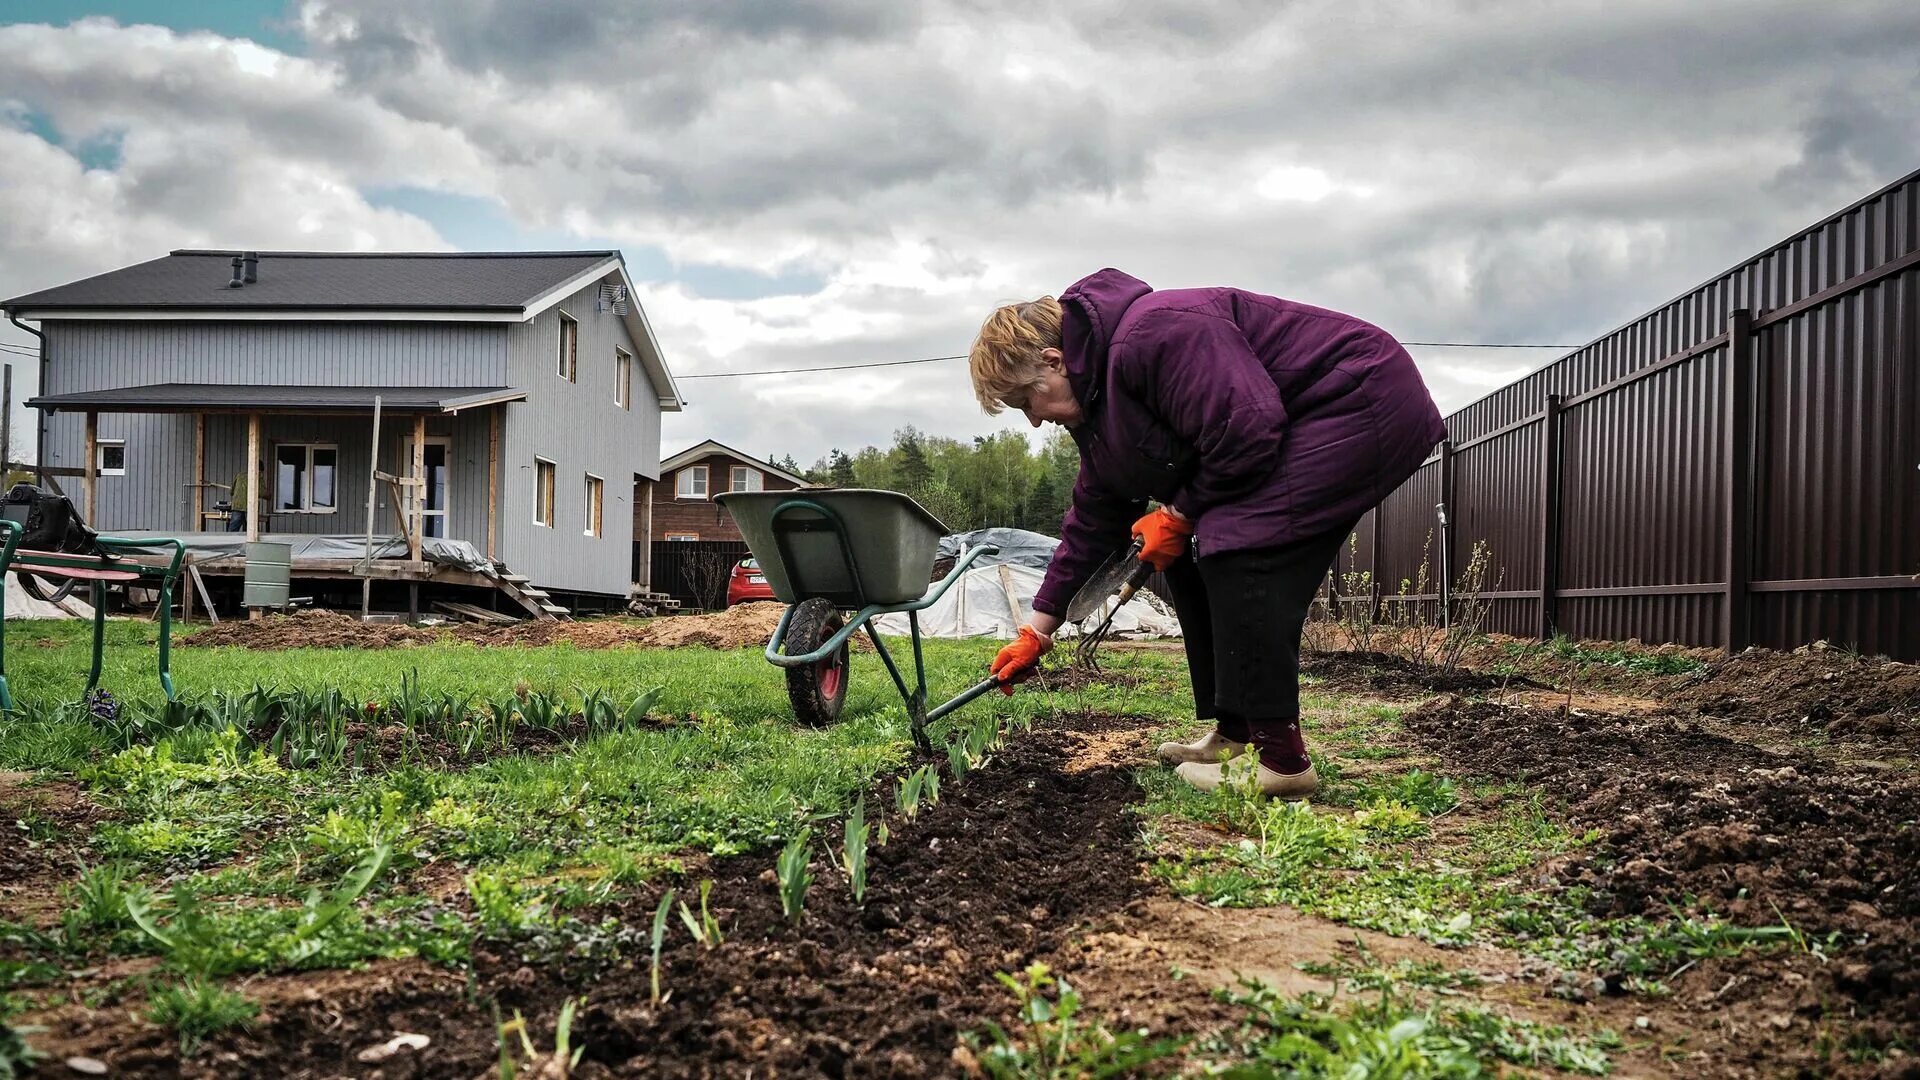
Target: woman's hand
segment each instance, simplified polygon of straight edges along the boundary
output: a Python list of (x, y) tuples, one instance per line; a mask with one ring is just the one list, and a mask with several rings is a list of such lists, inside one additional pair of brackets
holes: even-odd
[(1030, 624), (1021, 627), (1016, 638), (998, 653), (991, 667), (991, 675), (1000, 680), (1002, 693), (1011, 696), (1014, 685), (1031, 678), (1037, 669), (1039, 659), (1054, 646), (1051, 636), (1037, 630)]
[(1132, 527), (1132, 534), (1142, 539), (1143, 543), (1140, 560), (1153, 565), (1156, 570), (1163, 572), (1186, 551), (1189, 536), (1194, 532), (1193, 522), (1167, 506), (1161, 506), (1136, 521)]

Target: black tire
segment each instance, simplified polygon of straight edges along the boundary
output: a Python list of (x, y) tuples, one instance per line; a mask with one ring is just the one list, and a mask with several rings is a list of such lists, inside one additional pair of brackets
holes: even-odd
[[(804, 725), (818, 727), (828, 726), (840, 715), (846, 699), (849, 652), (848, 642), (833, 653), (815, 664), (786, 670), (789, 698), (796, 718)], [(844, 625), (842, 615), (828, 600), (812, 597), (796, 605), (783, 647), (785, 655), (801, 655), (818, 649)]]

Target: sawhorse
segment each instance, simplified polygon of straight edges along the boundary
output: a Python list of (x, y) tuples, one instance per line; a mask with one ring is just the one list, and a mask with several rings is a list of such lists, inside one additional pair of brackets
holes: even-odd
[[(131, 539), (100, 536), (95, 541), (102, 554), (78, 554), (20, 549), (22, 530), (18, 522), (0, 518), (0, 531), (5, 537), (4, 547), (0, 547), (0, 577), (22, 571), (41, 576), (90, 582), (94, 620), (91, 665), (86, 690), (95, 690), (102, 675), (106, 592), (107, 583), (131, 583), (150, 578), (158, 579), (159, 597), (157, 613), (159, 627), (158, 678), (169, 702), (178, 698), (170, 675), (170, 641), (173, 591), (186, 550), (181, 540), (167, 538)], [(169, 561), (159, 566), (120, 561), (115, 552), (169, 547), (173, 553)], [(0, 711), (12, 711), (13, 704), (5, 670), (5, 633), (0, 632)], [(4, 589), (0, 589), (0, 631), (4, 628), (5, 608)]]

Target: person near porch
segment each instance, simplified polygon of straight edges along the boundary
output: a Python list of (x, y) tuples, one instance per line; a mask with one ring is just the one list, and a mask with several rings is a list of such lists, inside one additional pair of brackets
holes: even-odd
[(994, 660), (992, 672), (1010, 685), (1032, 676), (1074, 594), (1110, 554), (1141, 538), (1143, 559), (1166, 573), (1182, 627), (1197, 715), (1215, 726), (1196, 742), (1163, 744), (1159, 753), (1186, 781), (1205, 791), (1244, 775), (1265, 795), (1301, 799), (1318, 787), (1300, 726), (1298, 650), (1311, 599), (1358, 519), (1409, 477), (1445, 434), (1444, 424), (1409, 354), (1389, 333), (1350, 315), (1234, 288), (1158, 290), (1119, 270), (1103, 269), (1054, 297), (1000, 307), (987, 318), (969, 353), (976, 397), (988, 414), (1018, 408), (1035, 427), (1051, 421), (1070, 431), (1082, 460), (1061, 537), (1027, 623)]
[(242, 532), (247, 530), (249, 503), (248, 479), (247, 472), (243, 469), (234, 477), (229, 495), (230, 508), (227, 524), (227, 532)]

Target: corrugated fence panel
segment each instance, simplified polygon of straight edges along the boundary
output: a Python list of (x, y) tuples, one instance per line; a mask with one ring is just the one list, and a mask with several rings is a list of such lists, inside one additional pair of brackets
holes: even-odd
[(1722, 450), (1725, 350), (1720, 350), (1567, 409), (1563, 421), (1563, 444), (1560, 588), (1566, 589), (1718, 583), (1724, 581), (1723, 474)]
[(1700, 594), (1676, 596), (1560, 597), (1557, 601), (1558, 626), (1563, 633), (1578, 639), (1624, 640), (1635, 639), (1652, 644), (1675, 643), (1710, 647), (1719, 644), (1717, 624), (1722, 596)]
[[(1920, 655), (1920, 414), (1920, 177), (1919, 171), (1447, 418), (1455, 446), (1542, 415), (1549, 393), (1573, 399), (1562, 414), (1556, 624), (1580, 636), (1723, 644), (1731, 462), (1726, 437), (1731, 313), (1743, 309), (1752, 315), (1752, 495), (1750, 629), (1756, 643), (1787, 647), (1822, 638), (1912, 661)], [(1505, 574), (1489, 628), (1537, 634), (1539, 599), (1516, 594), (1540, 588), (1540, 428), (1527, 425), (1453, 454), (1451, 562), (1458, 568), (1477, 538), (1492, 538)], [(1437, 494), (1437, 468), (1431, 464), (1383, 503), (1377, 573), (1386, 594), (1416, 575)]]
[[(1376, 575), (1382, 597), (1399, 593), (1437, 593), (1439, 532), (1436, 506), (1439, 501), (1439, 466), (1436, 460), (1425, 465), (1386, 499), (1376, 511), (1380, 516), (1380, 550), (1376, 567)], [(1422, 579), (1423, 559), (1425, 572), (1423, 588)]]
[[(1459, 582), (1477, 542), (1486, 543), (1492, 562), (1482, 593), (1508, 593), (1539, 588), (1541, 579), (1540, 504), (1541, 424), (1534, 423), (1453, 454), (1453, 489), (1448, 508), (1453, 527), (1450, 560), (1452, 582)], [(1540, 624), (1538, 599), (1503, 597), (1490, 600), (1485, 629), (1508, 634), (1532, 634)]]
[(1453, 454), (1453, 494), (1448, 510), (1454, 526), (1451, 560), (1456, 572), (1467, 564), (1475, 543), (1486, 542), (1494, 563), (1488, 584), (1489, 591), (1538, 590), (1541, 578), (1540, 511), (1540, 425), (1535, 423)]

